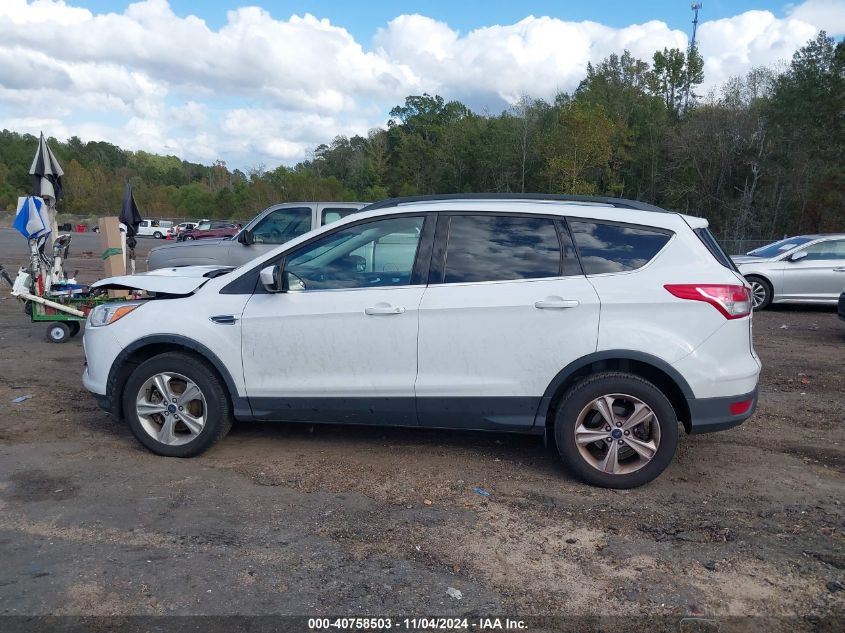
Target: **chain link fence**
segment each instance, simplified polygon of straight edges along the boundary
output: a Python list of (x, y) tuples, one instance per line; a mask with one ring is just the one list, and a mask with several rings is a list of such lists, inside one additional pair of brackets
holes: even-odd
[(754, 249), (770, 244), (778, 240), (750, 240), (730, 239), (728, 240), (718, 240), (719, 243), (728, 255), (743, 255)]

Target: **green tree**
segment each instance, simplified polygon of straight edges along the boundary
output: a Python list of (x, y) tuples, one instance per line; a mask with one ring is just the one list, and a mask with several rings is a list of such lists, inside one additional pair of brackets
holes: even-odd
[(612, 140), (615, 133), (614, 123), (604, 112), (600, 106), (576, 101), (561, 104), (559, 118), (560, 125), (554, 136), (550, 138), (546, 148), (547, 168), (553, 188), (557, 191), (574, 194), (595, 194), (599, 187), (598, 182), (603, 176), (606, 181), (613, 181), (610, 162), (612, 155)]
[(686, 96), (703, 82), (703, 60), (695, 47), (691, 47), (686, 53), (675, 48), (655, 52), (653, 59), (653, 64), (649, 82), (651, 92), (663, 99), (667, 111), (677, 118), (685, 110)]
[(776, 80), (768, 111), (774, 128), (776, 151), (784, 192), (797, 212), (795, 224), (797, 230), (842, 230), (842, 211), (845, 206), (845, 86), (845, 42), (837, 43), (823, 31), (794, 54), (789, 69)]

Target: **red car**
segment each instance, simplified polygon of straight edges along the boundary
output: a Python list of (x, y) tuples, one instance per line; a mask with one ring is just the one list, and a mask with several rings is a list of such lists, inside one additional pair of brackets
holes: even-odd
[(177, 241), (183, 241), (214, 238), (218, 239), (222, 238), (231, 237), (237, 234), (242, 229), (240, 225), (232, 222), (211, 220), (213, 221), (202, 221), (193, 229), (183, 231), (178, 234)]

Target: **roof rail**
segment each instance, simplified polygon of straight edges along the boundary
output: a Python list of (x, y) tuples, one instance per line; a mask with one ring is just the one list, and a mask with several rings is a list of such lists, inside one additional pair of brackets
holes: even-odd
[(379, 201), (362, 208), (361, 212), (374, 210), (419, 202), (429, 202), (463, 200), (496, 200), (583, 202), (586, 203), (603, 204), (615, 207), (665, 213), (670, 211), (645, 202), (620, 198), (562, 194), (522, 193), (460, 193), (458, 194), (439, 194), (391, 198)]

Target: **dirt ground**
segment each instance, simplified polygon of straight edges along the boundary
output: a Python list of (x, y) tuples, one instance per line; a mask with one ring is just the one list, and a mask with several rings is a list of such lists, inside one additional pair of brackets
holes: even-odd
[[(0, 615), (306, 614), (315, 615), (450, 614), (740, 616), (783, 616), (766, 630), (814, 629), (825, 616), (841, 623), (845, 608), (845, 326), (831, 309), (774, 309), (754, 316), (755, 346), (764, 363), (759, 411), (748, 423), (724, 433), (682, 437), (674, 462), (656, 482), (632, 491), (593, 489), (573, 479), (538, 438), (493, 434), (278, 424), (237, 424), (228, 437), (205, 455), (191, 460), (163, 459), (145, 451), (123, 426), (102, 413), (80, 384), (83, 356), (81, 337), (59, 346), (45, 341), (43, 324), (30, 324), (19, 304), (3, 290), (0, 294), (0, 569)], [(80, 236), (69, 264), (86, 282), (100, 276), (99, 244), (93, 236)], [(21, 238), (0, 229), (0, 263), (13, 269), (26, 258)], [(492, 492), (488, 499), (472, 491), (477, 486)], [(10, 402), (21, 394), (33, 397), (17, 405)], [(461, 591), (460, 600), (446, 594), (449, 587)], [(152, 242), (139, 248), (141, 259)]]

